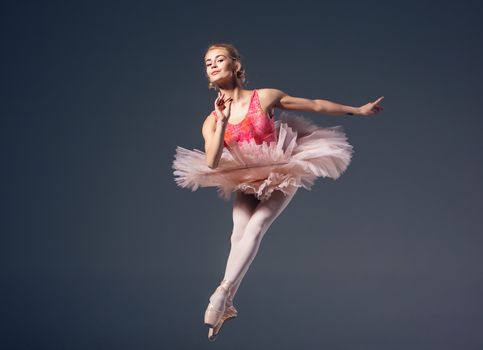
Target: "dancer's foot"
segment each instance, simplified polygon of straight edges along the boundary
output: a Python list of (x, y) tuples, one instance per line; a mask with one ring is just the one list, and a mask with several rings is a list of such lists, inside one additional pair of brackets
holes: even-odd
[(218, 324), (222, 318), (225, 312), (226, 308), (226, 303), (230, 293), (233, 284), (229, 281), (223, 280), (209, 299), (210, 301), (207, 308), (205, 312), (204, 321), (205, 325), (209, 326), (210, 328), (214, 328)]
[(214, 341), (219, 333), (223, 324), (227, 321), (233, 319), (237, 317), (237, 311), (233, 305), (226, 305), (225, 311), (221, 319), (215, 327), (210, 327), (208, 333), (208, 338), (210, 341)]

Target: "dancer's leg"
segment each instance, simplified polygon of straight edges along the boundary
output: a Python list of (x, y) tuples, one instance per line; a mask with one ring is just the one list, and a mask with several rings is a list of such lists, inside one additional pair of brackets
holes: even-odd
[[(260, 202), (254, 195), (248, 194), (238, 191), (236, 194), (233, 206), (233, 230), (230, 241), (231, 241), (231, 248), (227, 263), (229, 265), (237, 246), (241, 240), (246, 227), (255, 209)], [(233, 287), (231, 289), (230, 295), (228, 299), (228, 305), (233, 305), (233, 299), (237, 291), (241, 281), (234, 281)]]
[[(268, 199), (260, 202), (253, 212), (246, 226), (242, 237), (232, 248), (225, 272), (224, 279), (235, 282), (237, 289), (257, 253), (262, 239), (272, 223), (286, 207), (296, 193), (295, 190), (292, 194), (286, 195), (279, 191), (274, 191)], [(231, 295), (233, 298), (234, 294), (232, 291)]]
[[(233, 223), (233, 230), (231, 236), (231, 248), (228, 260), (229, 261), (233, 258), (233, 254), (236, 250), (236, 246), (243, 236), (246, 227), (255, 209), (260, 202), (255, 196), (243, 193), (237, 190), (233, 204), (233, 211), (232, 215)], [(210, 297), (210, 301), (217, 309), (221, 309), (223, 300), (221, 295), (216, 296), (216, 293)], [(238, 288), (238, 285), (234, 283), (227, 301), (231, 306), (234, 294)]]

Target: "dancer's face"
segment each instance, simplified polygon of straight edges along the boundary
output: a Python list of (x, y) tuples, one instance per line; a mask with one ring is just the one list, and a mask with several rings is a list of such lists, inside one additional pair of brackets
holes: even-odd
[(205, 58), (206, 73), (211, 83), (217, 84), (236, 79), (235, 70), (236, 68), (232, 59), (227, 51), (223, 48), (213, 48), (206, 53)]

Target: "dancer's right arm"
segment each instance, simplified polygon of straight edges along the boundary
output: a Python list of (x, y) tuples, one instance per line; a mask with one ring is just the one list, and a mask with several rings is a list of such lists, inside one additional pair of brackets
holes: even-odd
[(225, 95), (219, 92), (214, 104), (216, 116), (211, 114), (206, 119), (203, 125), (202, 132), (205, 142), (205, 150), (207, 165), (213, 169), (217, 167), (224, 147), (224, 135), (226, 126), (230, 115), (232, 99), (231, 98), (225, 99)]
[(205, 147), (206, 161), (208, 166), (213, 169), (217, 167), (221, 156), (224, 145), (223, 142), (224, 138), (224, 134), (227, 122), (223, 121), (217, 122), (216, 117), (211, 113), (206, 119), (203, 125), (202, 132), (205, 142)]

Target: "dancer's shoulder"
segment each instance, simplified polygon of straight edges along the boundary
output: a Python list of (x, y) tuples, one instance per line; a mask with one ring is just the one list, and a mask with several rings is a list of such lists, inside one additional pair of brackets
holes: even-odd
[(216, 116), (214, 111), (213, 111), (208, 115), (206, 116), (203, 122), (202, 129), (202, 133), (205, 134), (208, 132), (213, 132), (216, 128)]
[(257, 89), (258, 94), (261, 105), (264, 110), (270, 110), (275, 107), (277, 107), (281, 98), (286, 95), (284, 92), (278, 89), (274, 88), (259, 88), (261, 89)]

